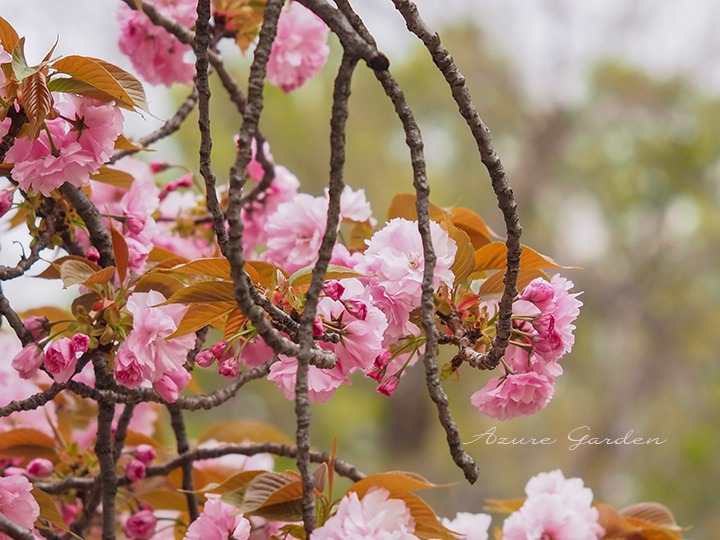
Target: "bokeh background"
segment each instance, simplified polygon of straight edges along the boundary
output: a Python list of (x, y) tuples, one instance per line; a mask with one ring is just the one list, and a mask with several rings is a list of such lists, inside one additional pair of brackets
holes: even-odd
[[(566, 374), (559, 380), (555, 397), (546, 410), (530, 418), (501, 423), (481, 416), (468, 402), (470, 394), (485, 383), (486, 374), (466, 372), (459, 382), (444, 383), (465, 441), (495, 426), (499, 436), (558, 439), (550, 446), (497, 446), (479, 442), (466, 446), (481, 468), (478, 484), (468, 487), (452, 464), (418, 365), (390, 400), (375, 393), (373, 385), (360, 379), (339, 391), (332, 403), (315, 405), (313, 436), (318, 448), (329, 449), (336, 436), (340, 456), (368, 472), (392, 469), (413, 470), (438, 483), (457, 483), (424, 495), (441, 514), (482, 510), (485, 498), (518, 498), (529, 476), (560, 467), (567, 476), (582, 476), (600, 500), (618, 506), (651, 499), (670, 506), (680, 524), (693, 526), (688, 538), (715, 538), (720, 527), (720, 337), (720, 135), (720, 33), (720, 4), (712, 0), (663, 3), (650, 1), (494, 0), (420, 0), (417, 5), (453, 54), (466, 79), (479, 112), (489, 126), (516, 192), (527, 244), (565, 264), (584, 267), (567, 272), (583, 295), (575, 349), (564, 361)], [(375, 34), (424, 131), (433, 201), (440, 206), (461, 205), (477, 211), (498, 231), (502, 231), (501, 217), (472, 140), (428, 54), (407, 31), (387, 0), (365, 0), (357, 6)], [(380, 220), (393, 194), (412, 190), (409, 161), (401, 128), (386, 97), (368, 69), (359, 69), (353, 82), (346, 183), (366, 191)], [(266, 112), (261, 123), (275, 158), (299, 177), (306, 192), (320, 194), (328, 179), (330, 97), (339, 48), (333, 39), (333, 56), (318, 78), (290, 95), (268, 86)], [(28, 58), (39, 60), (59, 36), (58, 53), (97, 55), (130, 69), (129, 62), (115, 51), (114, 0), (0, 0), (0, 13), (28, 38)], [(293, 433), (293, 408), (271, 385), (260, 382), (223, 408), (224, 415), (269, 421)], [(239, 127), (239, 116), (220, 99), (213, 106), (216, 171), (222, 179), (232, 162), (232, 136)], [(158, 118), (128, 118), (128, 135), (140, 136), (159, 124), (188, 93), (185, 88), (150, 89), (151, 109)], [(587, 425), (595, 437), (621, 438), (632, 429), (636, 437), (666, 439), (663, 445), (596, 445), (569, 450), (568, 432)], [(27, 307), (66, 302), (68, 295), (24, 283), (8, 283), (4, 289), (17, 305)], [(175, 159), (197, 168), (195, 125), (192, 119), (172, 145), (163, 145)], [(16, 236), (3, 228), (0, 261), (7, 264), (17, 256)], [(246, 76), (249, 59), (228, 48), (237, 77)], [(218, 413), (193, 418), (190, 430), (198, 433)], [(207, 377), (201, 384), (208, 391), (220, 382)]]

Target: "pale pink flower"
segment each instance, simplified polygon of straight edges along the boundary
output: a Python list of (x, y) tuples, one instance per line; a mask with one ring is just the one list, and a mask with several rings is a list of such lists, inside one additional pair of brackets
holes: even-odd
[(454, 532), (459, 534), (458, 538), (465, 540), (488, 540), (488, 530), (491, 524), (492, 518), (489, 514), (474, 514), (466, 512), (458, 512), (453, 520), (445, 518), (441, 520), (442, 525)]
[(122, 130), (123, 117), (118, 108), (111, 104), (101, 102), (85, 97), (63, 94), (62, 98), (56, 98), (56, 107), (63, 116), (50, 120), (46, 120), (47, 131), (43, 130), (33, 142), (28, 137), (17, 139), (6, 155), (6, 161), (13, 164), (12, 178), (25, 190), (33, 189), (46, 196), (66, 182), (76, 186), (88, 185), (90, 175), (96, 173), (102, 164), (108, 161), (112, 153), (115, 140)]
[(47, 477), (51, 475), (53, 471), (53, 463), (49, 460), (42, 458), (37, 458), (30, 461), (26, 467), (27, 473), (31, 476), (39, 478), (43, 478)]
[(289, 92), (301, 86), (318, 72), (326, 62), (329, 54), (329, 48), (327, 44), (329, 29), (319, 17), (298, 3), (294, 2), (282, 12), (278, 24), (277, 34), (272, 47), (267, 69), (268, 81), (272, 84), (281, 88), (284, 92)]
[(273, 349), (268, 345), (266, 343), (262, 337), (258, 335), (244, 346), (240, 355), (240, 360), (247, 368), (254, 368), (270, 360), (274, 355)]
[[(349, 379), (338, 364), (331, 369), (321, 369), (310, 364), (308, 376), (308, 394), (311, 401), (327, 402), (331, 399), (337, 388), (344, 383), (348, 383)], [(280, 360), (272, 365), (267, 379), (275, 383), (288, 400), (294, 400), (297, 369), (298, 364), (296, 358), (283, 355), (279, 355)]]
[[(572, 508), (566, 505), (561, 496), (544, 493), (527, 499), (521, 508), (506, 519), (503, 526), (503, 540), (522, 540), (551, 538), (555, 540), (597, 540), (604, 535), (604, 531), (597, 521), (598, 514), (596, 509), (590, 507), (586, 515), (577, 512)], [(588, 519), (593, 514), (594, 518)]]
[(526, 486), (525, 491), (528, 498), (532, 498), (545, 494), (556, 495), (562, 500), (562, 504), (582, 515), (590, 522), (597, 522), (598, 514), (596, 509), (592, 507), (593, 497), (592, 490), (584, 486), (582, 478), (565, 478), (560, 470), (540, 473), (530, 479)]
[(130, 516), (125, 523), (123, 530), (127, 537), (136, 540), (145, 540), (152, 537), (157, 525), (158, 521), (156, 517), (151, 509), (143, 509)]
[(133, 329), (120, 346), (116, 355), (116, 378), (131, 387), (135, 387), (141, 384), (139, 373), (143, 380), (153, 384), (160, 395), (167, 401), (175, 401), (180, 391), (187, 385), (190, 377), (184, 367), (188, 351), (194, 346), (194, 336), (190, 334), (172, 339), (165, 339), (175, 331), (187, 307), (176, 304), (159, 306), (166, 298), (156, 290), (145, 293), (133, 293), (127, 301), (127, 308), (133, 316)]
[(390, 498), (390, 494), (385, 488), (372, 488), (360, 500), (355, 492), (351, 492), (342, 499), (335, 514), (326, 521), (324, 525), (313, 532), (313, 540), (339, 540), (356, 539), (391, 540), (414, 540), (418, 538), (413, 533), (415, 529), (415, 523), (410, 511), (404, 501)]
[(18, 373), (22, 379), (28, 379), (32, 378), (44, 361), (45, 357), (43, 350), (35, 344), (31, 343), (23, 348), (12, 360), (12, 366)]
[(226, 540), (230, 538), (236, 540), (248, 540), (250, 533), (250, 522), (239, 513), (235, 507), (221, 501), (219, 495), (205, 494), (209, 501), (205, 503), (202, 514), (189, 526), (184, 540)]
[[(17, 525), (26, 529), (32, 529), (35, 521), (38, 517), (40, 512), (39, 505), (31, 494), (32, 486), (28, 479), (23, 476), (9, 476), (5, 477), (0, 477), (0, 514)], [(10, 538), (4, 535), (0, 535), (0, 538)]]
[[(120, 4), (117, 15), (121, 30), (118, 45), (120, 49), (131, 61), (136, 71), (149, 83), (169, 86), (176, 82), (185, 84), (190, 83), (194, 75), (194, 63), (184, 58), (191, 50), (191, 46), (183, 44), (174, 36), (161, 27), (152, 23), (147, 15), (124, 4)], [(191, 27), (195, 24), (197, 0), (158, 0), (153, 3), (160, 13), (187, 27)]]
[[(373, 222), (371, 206), (366, 197), (365, 190), (361, 189), (355, 191), (346, 185), (341, 193), (340, 202), (341, 211), (340, 212), (341, 218), (345, 220), (362, 223), (367, 222)], [(329, 190), (325, 189), (326, 197), (329, 197)]]
[(13, 201), (13, 192), (9, 190), (2, 190), (0, 193), (0, 219), (11, 209)]
[(497, 377), (491, 378), (484, 387), (472, 395), (471, 403), (487, 416), (503, 420), (531, 415), (544, 408), (551, 399), (554, 392), (554, 379), (531, 371), (525, 373), (509, 374), (505, 378)]

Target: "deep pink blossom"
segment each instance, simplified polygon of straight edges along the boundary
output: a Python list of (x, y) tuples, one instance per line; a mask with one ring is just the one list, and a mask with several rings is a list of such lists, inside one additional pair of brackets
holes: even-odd
[(455, 518), (451, 520), (446, 518), (441, 519), (441, 524), (454, 532), (459, 533), (461, 540), (488, 540), (488, 530), (491, 524), (492, 518), (489, 514), (474, 514), (466, 512), (458, 512)]
[(43, 350), (33, 343), (31, 343), (23, 348), (12, 360), (12, 367), (17, 371), (21, 378), (26, 379), (30, 379), (34, 375), (45, 360), (45, 356)]
[(133, 459), (127, 463), (125, 468), (125, 472), (129, 480), (134, 482), (145, 478), (146, 474), (146, 464), (138, 459)]
[[(15, 524), (26, 529), (32, 529), (35, 521), (38, 517), (40, 512), (39, 506), (32, 495), (31, 492), (33, 485), (23, 476), (8, 476), (4, 477), (0, 477), (0, 514)], [(10, 538), (1, 534), (0, 538)]]
[(130, 516), (125, 523), (123, 530), (127, 537), (133, 540), (145, 540), (152, 537), (157, 525), (158, 521), (151, 509), (143, 509)]
[(286, 92), (291, 91), (301, 86), (318, 72), (326, 62), (329, 54), (328, 39), (329, 29), (319, 17), (298, 3), (294, 2), (282, 12), (278, 24), (277, 34), (272, 47), (267, 69), (268, 81)]
[(27, 466), (26, 469), (29, 475), (38, 478), (43, 478), (47, 477), (51, 475), (53, 471), (53, 463), (49, 460), (42, 458), (37, 458), (30, 461)]
[(471, 403), (487, 416), (503, 420), (531, 415), (544, 408), (550, 400), (554, 392), (554, 379), (531, 371), (525, 373), (509, 374), (504, 379), (500, 377), (494, 377), (480, 390), (474, 393), (471, 398)]
[(0, 193), (0, 219), (11, 209), (13, 201), (13, 192), (10, 190), (2, 190)]
[(325, 283), (323, 290), (324, 294), (328, 296), (331, 300), (335, 301), (339, 300), (345, 289), (343, 285), (339, 281), (335, 280), (330, 280)]
[(82, 352), (77, 349), (72, 339), (64, 337), (50, 344), (45, 351), (44, 365), (48, 372), (52, 375), (56, 382), (66, 383), (73, 375), (77, 364), (77, 359)]
[(234, 506), (221, 501), (219, 495), (205, 494), (209, 501), (205, 503), (202, 514), (189, 526), (184, 540), (225, 540), (229, 538), (237, 540), (247, 540), (250, 535), (250, 522), (240, 514)]
[(378, 385), (377, 392), (387, 396), (391, 396), (397, 388), (399, 384), (399, 375), (392, 375), (386, 379)]
[(195, 358), (195, 363), (199, 366), (205, 368), (212, 366), (214, 363), (216, 358), (211, 349), (206, 349), (199, 351)]
[[(182, 43), (165, 29), (151, 22), (147, 15), (140, 10), (134, 10), (124, 4), (120, 4), (117, 15), (121, 30), (118, 45), (120, 49), (131, 61), (136, 71), (149, 83), (169, 86), (175, 83), (190, 83), (194, 75), (194, 63), (184, 57), (191, 51), (191, 47)], [(154, 5), (161, 14), (187, 27), (191, 27), (195, 24), (197, 0), (155, 0)]]
[(413, 534), (415, 527), (415, 523), (410, 511), (404, 501), (390, 498), (390, 494), (385, 488), (371, 488), (362, 499), (358, 498), (357, 493), (351, 492), (342, 499), (335, 514), (326, 521), (324, 525), (313, 532), (313, 540), (342, 540), (371, 538), (375, 540), (414, 540), (418, 538)]
[(222, 361), (218, 370), (219, 374), (227, 378), (234, 378), (238, 376), (239, 372), (239, 362), (237, 357), (230, 357)]
[(26, 137), (17, 139), (6, 155), (6, 161), (13, 164), (12, 177), (25, 190), (32, 189), (47, 196), (66, 182), (76, 186), (88, 185), (90, 175), (96, 173), (102, 164), (108, 161), (112, 154), (115, 140), (122, 130), (123, 118), (118, 108), (110, 104), (70, 94), (62, 94), (62, 98), (56, 97), (56, 107), (60, 113), (60, 117), (46, 121), (47, 130), (41, 131), (38, 137), (32, 141)]
[(146, 465), (149, 465), (157, 456), (155, 449), (151, 445), (145, 444), (139, 444), (135, 449), (133, 453), (136, 459), (140, 461)]

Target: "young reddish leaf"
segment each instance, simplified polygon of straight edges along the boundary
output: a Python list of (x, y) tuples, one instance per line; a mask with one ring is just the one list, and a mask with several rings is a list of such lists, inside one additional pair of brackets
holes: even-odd
[[(329, 265), (325, 276), (325, 280), (338, 280), (348, 278), (370, 277), (367, 275), (346, 267), (335, 265)], [(310, 284), (312, 277), (312, 273), (314, 266), (308, 266), (297, 271), (289, 277), (290, 286), (297, 287), (304, 286)]]
[[(111, 100), (115, 101), (117, 106), (129, 109), (140, 108), (146, 110), (147, 106), (144, 99), (144, 93), (137, 97), (141, 100), (137, 103), (116, 77), (114, 72), (119, 68), (93, 58), (73, 55), (61, 59), (52, 64), (51, 67), (97, 89), (103, 94), (108, 96)], [(112, 66), (115, 70), (109, 71), (106, 66)], [(129, 77), (136, 81), (132, 76), (124, 72)], [(99, 98), (102, 96), (93, 96)]]
[(523, 505), (525, 501), (525, 497), (520, 499), (503, 500), (497, 499), (486, 499), (485, 501), (486, 505), (485, 510), (495, 513), (512, 513), (520, 509)]
[(454, 225), (450, 220), (444, 220), (441, 225), (448, 233), (451, 239), (455, 240), (457, 247), (457, 251), (451, 269), (455, 277), (454, 282), (455, 285), (463, 281), (472, 273), (475, 262), (475, 252), (474, 247), (467, 233)]
[(178, 265), (168, 268), (164, 268), (161, 272), (173, 273), (183, 275), (220, 278), (227, 280), (231, 280), (230, 271), (230, 265), (227, 259), (222, 256), (217, 258), (202, 258)]
[(619, 512), (622, 516), (640, 519), (653, 524), (662, 526), (671, 529), (680, 530), (671, 511), (662, 504), (655, 502), (642, 502), (622, 508)]
[(115, 139), (114, 150), (145, 151), (151, 152), (155, 150), (153, 150), (136, 144), (130, 140), (122, 133)]
[(435, 513), (429, 505), (422, 499), (413, 493), (406, 492), (392, 494), (392, 498), (400, 499), (404, 501), (408, 508), (415, 522), (415, 529), (414, 534), (420, 538), (438, 540), (454, 540), (458, 537), (453, 534), (451, 530), (443, 526)]
[(97, 273), (100, 270), (96, 270), (90, 265), (91, 261), (85, 260), (66, 260), (59, 265), (60, 280), (61, 278), (64, 288), (83, 283)]
[(296, 521), (302, 517), (302, 480), (295, 475), (272, 472), (267, 472), (254, 478), (246, 488), (242, 501), (237, 508), (244, 514), (250, 513), (276, 520), (289, 521)]
[(148, 504), (155, 510), (166, 510), (187, 511), (187, 499), (185, 495), (179, 492), (164, 488), (166, 489), (155, 489), (135, 494), (140, 500)]
[(351, 227), (347, 246), (350, 252), (364, 252), (367, 247), (366, 241), (372, 237), (374, 230), (371, 226), (365, 223), (353, 223)]
[(129, 73), (115, 65), (101, 59), (94, 58), (92, 59), (105, 69), (120, 85), (131, 99), (134, 106), (141, 109), (146, 112), (150, 112), (148, 106), (144, 89), (141, 82), (135, 77)]
[(245, 324), (246, 318), (240, 309), (236, 307), (228, 314), (225, 323), (222, 339), (226, 341), (229, 340), (241, 331)]
[[(497, 271), (484, 281), (479, 290), (479, 296), (500, 295), (504, 290), (504, 282), (503, 284), (504, 275), (504, 271)], [(517, 287), (520, 292), (534, 279), (541, 277), (548, 280), (550, 279), (545, 272), (537, 269), (520, 269), (517, 280)]]
[[(176, 468), (165, 476), (165, 480), (174, 488), (180, 490), (182, 489), (184, 475), (181, 468)], [(204, 486), (208, 485), (207, 478), (202, 469), (195, 467), (192, 468), (193, 485), (198, 486)]]
[[(506, 268), (507, 246), (502, 242), (492, 242), (476, 250), (475, 255), (475, 266), (474, 271), (497, 270), (502, 270)], [(523, 244), (520, 262), (520, 269), (563, 269), (574, 268), (560, 265), (550, 258), (524, 245)]]
[(31, 493), (38, 504), (40, 512), (35, 524), (36, 527), (46, 528), (41, 522), (42, 521), (46, 522), (66, 532), (69, 531), (61, 514), (55, 503), (54, 497), (36, 487), (33, 487)]
[(2, 17), (0, 17), (0, 43), (5, 51), (11, 53), (14, 49), (19, 41), (19, 37), (16, 31), (8, 21)]
[(139, 279), (134, 288), (134, 292), (146, 292), (153, 290), (160, 292), (166, 298), (170, 298), (178, 291), (184, 288), (184, 285), (177, 280), (169, 276), (161, 274), (157, 272), (154, 272), (144, 275)]
[(391, 494), (407, 492), (424, 489), (438, 487), (438, 485), (432, 483), (418, 474), (400, 471), (391, 471), (369, 475), (355, 483), (350, 487), (349, 491), (358, 493), (358, 497), (362, 498), (368, 490), (374, 487), (382, 487), (388, 490)]
[(93, 274), (84, 281), (83, 285), (89, 286), (94, 284), (103, 285), (108, 283), (112, 280), (115, 273), (115, 267), (111, 266), (103, 269)]
[(212, 323), (213, 319), (226, 315), (236, 307), (234, 303), (217, 302), (219, 303), (190, 303), (175, 332), (174, 332), (165, 339), (171, 339), (192, 333)]
[(67, 255), (59, 258), (52, 262), (49, 267), (39, 274), (33, 277), (45, 279), (60, 279), (60, 266), (65, 262), (70, 260), (85, 263), (95, 272), (100, 271), (102, 268), (97, 264), (83, 257), (72, 255)]
[(42, 128), (47, 117), (50, 113), (52, 109), (53, 101), (50, 91), (47, 86), (46, 69), (42, 69), (24, 78), (22, 82), (20, 95), (22, 96), (21, 103), (29, 119), (29, 127), (28, 135), (31, 140), (35, 139)]
[(110, 185), (125, 190), (129, 190), (135, 178), (130, 174), (124, 171), (107, 166), (101, 166), (97, 173), (90, 176), (91, 180)]
[(601, 503), (596, 505), (599, 515), (598, 522), (605, 530), (607, 538), (623, 538), (626, 533), (632, 533), (637, 531), (637, 527), (631, 526), (620, 513), (612, 507), (606, 504)]
[(191, 285), (178, 291), (162, 305), (177, 303), (183, 304), (202, 303), (231, 302), (235, 301), (233, 284), (225, 281), (207, 281)]
[(127, 274), (127, 270), (129, 259), (129, 252), (127, 244), (123, 235), (110, 223), (110, 229), (115, 261), (120, 282), (124, 282)]
[(199, 436), (198, 443), (213, 439), (219, 441), (239, 444), (248, 442), (257, 443), (269, 442), (290, 445), (294, 444), (294, 441), (278, 430), (274, 426), (253, 420), (238, 419), (226, 420), (215, 423), (208, 429)]
[(190, 261), (187, 258), (180, 256), (173, 252), (156, 246), (150, 252), (148, 259), (148, 263), (156, 263), (155, 268), (167, 268)]
[[(395, 195), (391, 203), (388, 212), (388, 221), (394, 218), (403, 218), (412, 221), (417, 221), (416, 198), (415, 194), (404, 193)], [(429, 215), (431, 220), (440, 222), (445, 218), (451, 217), (446, 211), (430, 202), (429, 209)]]
[(229, 499), (242, 501), (245, 489), (255, 477), (268, 472), (264, 470), (248, 470), (234, 474), (218, 485), (214, 486), (210, 486), (197, 491), (201, 493), (205, 491), (222, 495), (234, 493)]
[(55, 448), (55, 440), (44, 433), (32, 428), (26, 428), (20, 427), (0, 434), (0, 458), (22, 458), (24, 463), (28, 463), (31, 459), (40, 457), (56, 462), (58, 458)]
[(448, 209), (451, 221), (459, 228), (465, 231), (468, 235), (475, 249), (500, 238), (484, 221), (480, 216), (471, 210), (464, 208), (453, 207)]
[(230, 30), (234, 31), (236, 42), (241, 51), (245, 52), (258, 34), (263, 20), (264, 11), (266, 0), (213, 0), (215, 17), (217, 21), (220, 18), (225, 19), (225, 27)]
[(278, 271), (286, 278), (288, 278), (288, 274), (282, 269), (274, 264), (262, 261), (249, 261), (245, 263), (245, 269), (253, 282), (267, 288), (271, 288), (274, 284), (275, 279)]

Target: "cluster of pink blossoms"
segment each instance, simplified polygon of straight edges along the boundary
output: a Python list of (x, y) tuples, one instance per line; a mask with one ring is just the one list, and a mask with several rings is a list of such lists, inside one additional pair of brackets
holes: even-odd
[(12, 177), (23, 190), (34, 190), (47, 196), (66, 182), (76, 186), (88, 185), (90, 176), (98, 171), (101, 165), (111, 158), (115, 140), (122, 131), (123, 117), (119, 109), (111, 103), (103, 103), (90, 98), (68, 94), (55, 94), (54, 98), (59, 117), (44, 121), (47, 129), (40, 132), (37, 138), (31, 141), (28, 137), (18, 138), (7, 153), (5, 160), (13, 164)]
[(23, 348), (12, 360), (12, 365), (22, 378), (29, 379), (33, 377), (42, 364), (55, 381), (61, 383), (67, 382), (75, 373), (78, 360), (83, 353), (87, 352), (91, 340), (86, 334), (75, 334), (72, 338), (64, 337), (50, 343), (44, 350), (37, 345), (32, 343)]
[(513, 313), (516, 318), (515, 327), (529, 338), (526, 349), (510, 344), (504, 358), (510, 370), (504, 376), (492, 378), (483, 388), (473, 394), (471, 401), (479, 410), (488, 416), (502, 420), (534, 414), (545, 407), (553, 396), (555, 379), (564, 372), (558, 360), (571, 349), (574, 342), (573, 321), (577, 318), (582, 302), (577, 299), (578, 293), (570, 293), (573, 283), (556, 274), (549, 282), (539, 278), (527, 285), (513, 306)]

